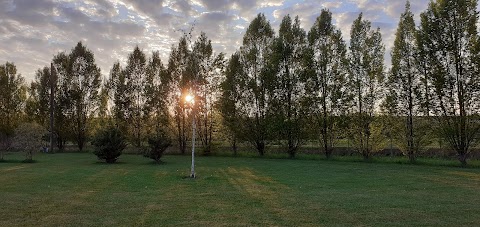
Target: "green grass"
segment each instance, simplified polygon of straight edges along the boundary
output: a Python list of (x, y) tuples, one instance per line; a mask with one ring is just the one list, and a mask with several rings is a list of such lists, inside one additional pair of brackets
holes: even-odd
[(5, 159), (14, 161), (0, 163), (0, 226), (226, 226), (336, 226), (480, 226), (480, 169), (417, 165), (403, 165), (375, 162), (371, 163), (316, 160), (301, 160), (218, 157), (197, 157), (197, 180), (185, 178), (189, 173), (190, 156), (166, 156), (162, 165), (156, 165), (141, 156), (123, 155), (117, 164), (109, 165), (97, 162), (95, 155), (85, 153), (73, 154), (42, 154), (35, 156), (37, 163), (23, 163), (15, 161), (23, 158), (20, 154), (7, 155)]

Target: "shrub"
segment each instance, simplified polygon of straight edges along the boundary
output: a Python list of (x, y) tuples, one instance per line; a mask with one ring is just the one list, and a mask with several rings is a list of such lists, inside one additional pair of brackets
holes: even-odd
[(171, 145), (171, 141), (168, 135), (163, 130), (159, 130), (155, 135), (148, 138), (148, 147), (144, 155), (145, 157), (150, 158), (154, 160), (158, 163), (159, 163), (161, 162), (161, 158), (166, 149)]
[(126, 139), (122, 132), (118, 128), (114, 126), (110, 126), (106, 128), (99, 130), (93, 139), (91, 143), (96, 147), (94, 153), (99, 159), (104, 160), (108, 163), (114, 163), (119, 157), (126, 146)]
[(43, 144), (42, 137), (47, 131), (41, 126), (35, 123), (24, 123), (15, 129), (13, 141), (13, 146), (14, 148), (25, 152), (25, 161), (30, 163), (33, 159), (34, 152), (41, 150)]

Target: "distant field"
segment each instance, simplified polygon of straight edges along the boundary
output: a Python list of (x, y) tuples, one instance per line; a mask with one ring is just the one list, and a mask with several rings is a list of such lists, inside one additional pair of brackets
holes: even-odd
[[(443, 167), (356, 162), (216, 157), (199, 157), (197, 163), (198, 180), (184, 179), (189, 174), (190, 156), (165, 156), (164, 164), (156, 165), (141, 156), (123, 155), (118, 164), (110, 165), (99, 163), (94, 155), (85, 153), (72, 154), (36, 155), (37, 163), (27, 164), (13, 161), (0, 164), (0, 226), (218, 226), (313, 226), (372, 226), (480, 226), (480, 168), (464, 169), (452, 167)], [(22, 160), (22, 155), (7, 155), (6, 160)]]

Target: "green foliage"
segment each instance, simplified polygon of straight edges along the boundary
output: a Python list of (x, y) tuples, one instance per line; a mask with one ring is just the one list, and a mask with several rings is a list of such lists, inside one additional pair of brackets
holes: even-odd
[(144, 127), (145, 123), (144, 120), (146, 116), (144, 110), (148, 110), (151, 108), (145, 108), (147, 101), (147, 95), (144, 91), (146, 85), (147, 79), (146, 71), (147, 63), (146, 55), (136, 46), (132, 53), (129, 54), (126, 67), (124, 69), (123, 73), (125, 77), (126, 87), (128, 88), (126, 94), (128, 102), (127, 111), (127, 117), (126, 121), (130, 139), (138, 149), (141, 145), (142, 138), (144, 135)]
[(222, 117), (222, 124), (226, 132), (228, 139), (231, 144), (234, 155), (237, 151), (237, 141), (241, 136), (242, 129), (241, 128), (240, 116), (238, 102), (242, 91), (240, 88), (246, 86), (240, 83), (243, 81), (241, 79), (244, 75), (243, 68), (240, 61), (240, 55), (237, 51), (236, 53), (232, 54), (227, 64), (226, 69), (224, 73), (225, 77), (220, 85), (221, 90), (221, 94), (217, 103), (219, 111)]
[[(384, 131), (387, 125), (383, 123), (380, 117), (371, 117), (365, 114), (361, 115), (357, 113), (350, 118), (349, 138), (350, 138), (356, 151), (363, 156), (364, 160), (370, 160), (373, 154), (381, 149), (385, 147), (386, 140)], [(358, 124), (359, 121), (363, 124)]]
[(440, 134), (458, 154), (459, 161), (465, 166), (471, 148), (480, 132), (480, 123), (474, 117), (478, 112), (480, 104), (480, 39), (477, 26), (478, 22), (477, 0), (438, 0), (430, 2), (427, 10), (421, 14), (421, 21), (419, 41), (423, 59), (428, 67), (425, 73), (427, 82), (434, 88), (430, 103), (433, 112), (437, 115), (437, 119), (440, 126)]
[(13, 136), (15, 128), (19, 125), (22, 119), (22, 115), (24, 108), (27, 95), (27, 89), (24, 83), (24, 78), (17, 73), (16, 67), (13, 63), (7, 62), (3, 65), (0, 65), (0, 134), (4, 135), (0, 143), (6, 144), (8, 147), (8, 140)]
[(15, 135), (13, 139), (13, 148), (17, 149), (17, 150), (25, 152), (25, 161), (29, 162), (33, 160), (33, 154), (38, 151), (42, 150), (44, 145), (42, 140), (47, 131), (43, 127), (36, 123), (23, 123), (15, 129)]
[[(396, 135), (398, 144), (404, 154), (409, 157), (411, 162), (415, 162), (416, 156), (420, 149), (425, 145), (424, 138), (426, 133), (425, 128), (420, 120), (414, 122), (414, 118), (424, 111), (420, 104), (426, 102), (422, 100), (422, 92), (426, 90), (421, 87), (425, 85), (421, 80), (421, 68), (417, 59), (419, 52), (416, 36), (417, 33), (413, 16), (410, 7), (410, 2), (406, 1), (405, 12), (401, 15), (392, 52), (392, 68), (386, 83), (389, 91), (386, 96), (385, 102), (387, 113), (393, 117), (398, 116), (406, 116), (406, 120), (402, 118), (402, 124), (396, 124), (401, 127), (394, 127), (397, 133), (391, 133)], [(416, 128), (421, 132), (415, 132)]]
[(96, 147), (94, 153), (99, 159), (104, 160), (108, 163), (112, 163), (116, 162), (118, 158), (122, 153), (126, 146), (126, 138), (123, 133), (118, 127), (112, 125), (100, 130), (97, 134), (96, 134), (91, 143)]
[(273, 89), (269, 107), (273, 117), (273, 131), (277, 133), (272, 133), (273, 139), (286, 142), (286, 150), (290, 157), (293, 158), (304, 137), (305, 113), (302, 103), (303, 84), (300, 79), (304, 72), (303, 55), (307, 46), (305, 32), (300, 26), (300, 21), (297, 16), (293, 22), (288, 14), (283, 19), (280, 25), (278, 37), (276, 37), (271, 44), (271, 53), (269, 53), (269, 59), (267, 63), (267, 73), (272, 74), (273, 78), (269, 82)]
[(100, 68), (96, 66), (94, 53), (80, 42), (69, 53), (61, 52), (54, 56), (52, 61), (53, 65), (53, 71), (48, 67), (37, 70), (34, 81), (30, 84), (30, 95), (27, 105), (27, 111), (30, 119), (46, 126), (49, 123), (48, 118), (50, 106), (49, 97), (51, 92), (50, 88), (53, 84), (54, 92), (54, 131), (56, 138), (58, 148), (62, 150), (67, 140), (76, 142), (79, 149), (82, 150), (91, 132), (91, 120), (100, 103), (99, 100), (99, 90), (101, 85), (100, 72)]
[(331, 12), (327, 10), (323, 10), (308, 34), (309, 43), (309, 47), (306, 58), (309, 66), (305, 75), (306, 97), (308, 101), (306, 103), (307, 108), (313, 122), (319, 130), (313, 133), (319, 134), (322, 149), (328, 159), (331, 155), (332, 151), (340, 130), (339, 123), (339, 116), (344, 115), (348, 106), (349, 97), (346, 77), (347, 69), (347, 60), (346, 58), (347, 48), (340, 31), (333, 25)]
[(371, 30), (371, 22), (363, 19), (363, 14), (361, 14), (353, 23), (351, 31), (349, 66), (349, 78), (351, 95), (353, 98), (354, 105), (352, 105), (353, 113), (351, 120), (351, 136), (358, 151), (363, 155), (365, 159), (369, 159), (371, 152), (373, 152), (380, 139), (373, 136), (380, 135), (377, 128), (371, 125), (375, 119), (374, 117), (377, 100), (380, 98), (383, 79), (384, 79), (383, 57), (385, 49), (382, 43), (382, 39), (379, 28), (375, 30)]
[(190, 130), (188, 122), (189, 122), (192, 116), (192, 112), (186, 104), (184, 99), (187, 94), (187, 92), (192, 91), (192, 83), (194, 79), (193, 75), (194, 75), (191, 58), (191, 50), (188, 44), (191, 40), (191, 32), (189, 35), (185, 34), (181, 37), (177, 46), (172, 47), (167, 68), (167, 76), (169, 80), (168, 89), (169, 89), (168, 102), (172, 107), (173, 111), (173, 118), (174, 122), (172, 122), (176, 132), (176, 138), (178, 142), (178, 146), (181, 153), (185, 153)]
[(271, 106), (274, 94), (275, 77), (268, 69), (268, 57), (271, 51), (270, 47), (274, 37), (274, 32), (264, 14), (258, 14), (248, 27), (243, 38), (243, 46), (240, 48), (241, 62), (244, 74), (242, 78), (244, 87), (241, 88), (242, 92), (240, 96), (238, 105), (241, 109), (243, 124), (246, 126), (241, 136), (243, 140), (248, 142), (255, 147), (260, 155), (264, 155), (267, 144), (272, 140), (272, 131), (273, 113)]
[(43, 126), (47, 128), (49, 121), (49, 112), (50, 104), (49, 102), (50, 92), (51, 76), (49, 67), (44, 67), (43, 69), (39, 69), (36, 71), (34, 80), (30, 83), (29, 97), (26, 103), (26, 108), (25, 112), (30, 121), (34, 121)]
[(148, 141), (148, 147), (144, 155), (146, 157), (154, 160), (155, 162), (160, 163), (163, 155), (166, 149), (171, 146), (171, 140), (169, 135), (163, 130), (157, 130), (157, 132), (149, 137), (147, 143)]

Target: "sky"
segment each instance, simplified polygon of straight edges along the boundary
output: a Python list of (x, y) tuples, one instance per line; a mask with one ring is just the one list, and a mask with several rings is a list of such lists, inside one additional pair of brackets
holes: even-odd
[[(288, 14), (293, 17), (298, 15), (303, 28), (308, 32), (323, 8), (327, 8), (332, 12), (335, 25), (342, 31), (344, 39), (348, 42), (352, 23), (358, 16), (360, 12), (364, 12), (364, 18), (372, 22), (372, 28), (380, 27), (386, 51), (385, 64), (390, 65), (390, 52), (393, 45), (394, 36), (400, 15), (404, 10), (405, 0), (267, 0), (261, 1), (247, 0), (75, 0), (0, 0), (0, 64), (7, 62), (14, 62), (19, 73), (30, 82), (38, 69), (49, 66), (53, 56), (62, 51), (69, 52), (80, 40), (94, 53), (96, 61), (104, 76), (108, 76), (110, 69), (117, 60), (124, 66), (128, 55), (137, 44), (149, 57), (152, 51), (159, 51), (165, 65), (172, 46), (176, 45), (183, 32), (189, 30), (194, 25), (194, 36), (203, 30), (211, 41), (215, 52), (224, 52), (229, 56), (240, 47), (245, 30), (258, 13), (264, 13), (276, 32), (283, 17)], [(427, 7), (429, 0), (411, 0), (411, 7), (418, 24), (419, 16)]]

